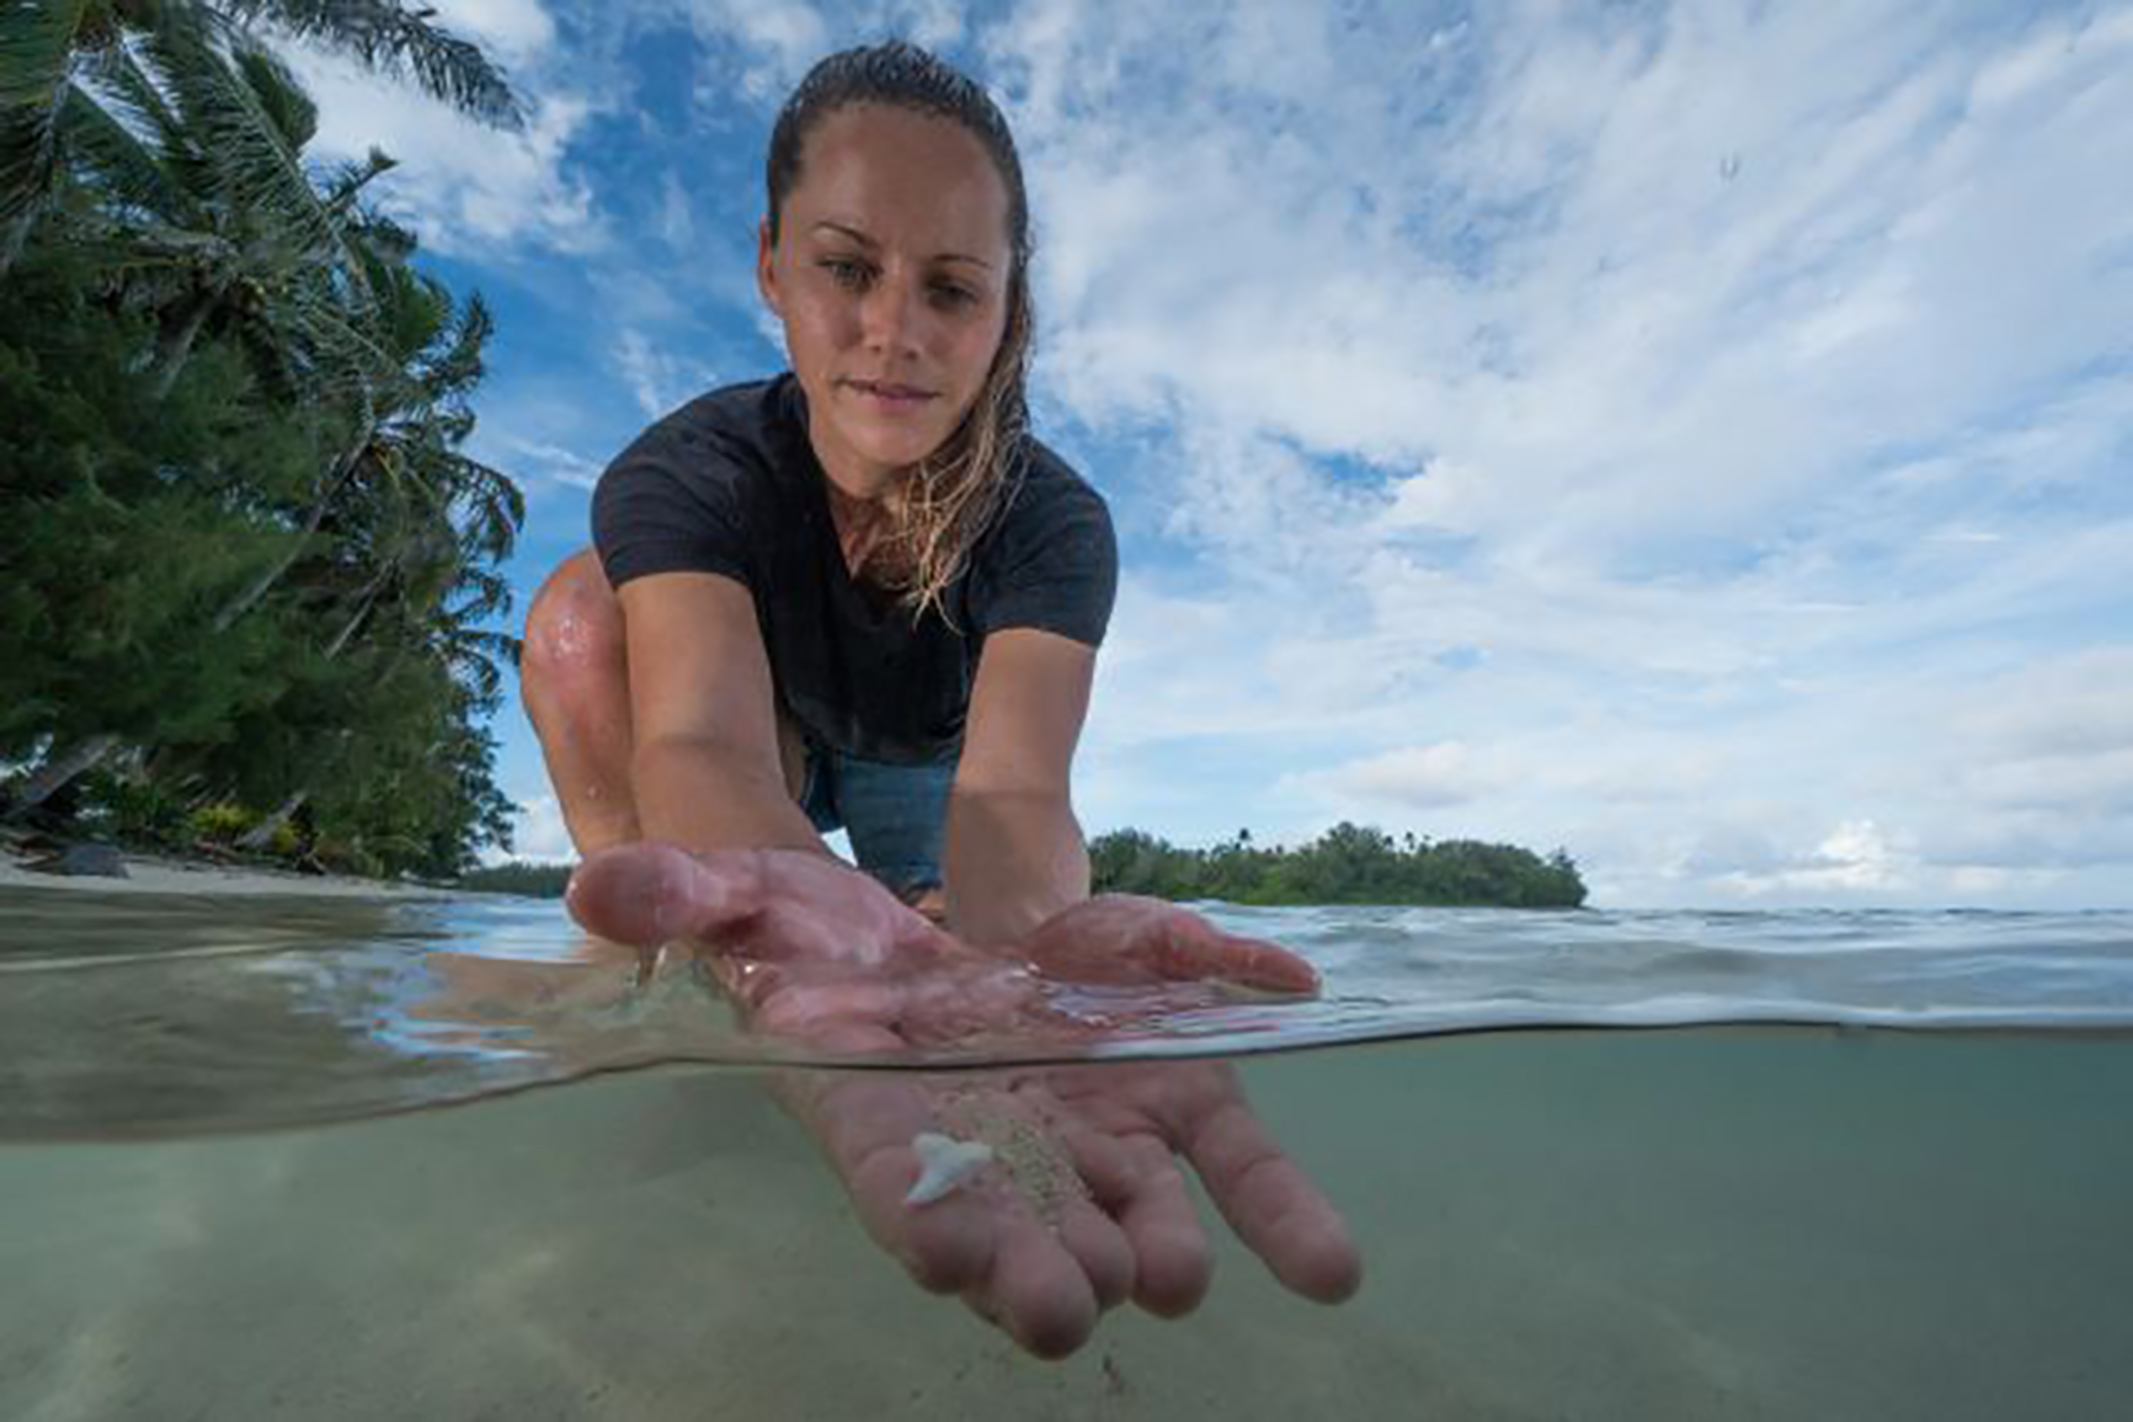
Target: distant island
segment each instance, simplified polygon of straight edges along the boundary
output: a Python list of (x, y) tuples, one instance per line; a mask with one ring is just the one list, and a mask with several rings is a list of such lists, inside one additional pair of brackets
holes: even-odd
[[(1144, 894), (1177, 901), (1216, 900), (1254, 906), (1379, 905), (1428, 906), (1482, 906), (1551, 909), (1582, 907), (1588, 892), (1572, 859), (1562, 849), (1544, 857), (1524, 848), (1459, 839), (1432, 841), (1409, 834), (1398, 839), (1380, 829), (1343, 822), (1309, 843), (1296, 848), (1260, 847), (1244, 829), (1233, 839), (1209, 849), (1182, 848), (1135, 828), (1098, 835), (1089, 845), (1094, 891)], [(561, 896), (570, 866), (513, 862), (468, 872), (457, 881), (465, 889), (546, 897)]]
[(1433, 841), (1408, 834), (1398, 839), (1381, 829), (1344, 822), (1297, 848), (1259, 847), (1247, 830), (1211, 849), (1183, 849), (1139, 830), (1120, 830), (1097, 837), (1089, 845), (1095, 891), (1139, 893), (1175, 900), (1214, 900), (1256, 906), (1376, 905), (1574, 908), (1583, 906), (1588, 892), (1571, 857), (1560, 848), (1545, 858), (1521, 847), (1459, 839)]

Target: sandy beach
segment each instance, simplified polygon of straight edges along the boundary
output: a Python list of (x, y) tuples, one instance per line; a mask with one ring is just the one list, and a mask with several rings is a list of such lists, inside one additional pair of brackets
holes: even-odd
[(238, 867), (158, 855), (126, 853), (123, 858), (128, 877), (71, 876), (33, 870), (26, 865), (47, 856), (42, 852), (25, 852), (15, 844), (0, 843), (0, 889), (33, 888), (68, 890), (93, 894), (164, 894), (262, 896), (408, 898), (449, 897), (450, 891), (417, 884), (334, 875), (317, 875), (250, 866)]

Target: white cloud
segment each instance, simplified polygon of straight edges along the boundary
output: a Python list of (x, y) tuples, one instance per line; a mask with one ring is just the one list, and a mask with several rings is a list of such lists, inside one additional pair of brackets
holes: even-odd
[(555, 796), (544, 794), (529, 797), (516, 805), (514, 819), (514, 847), (509, 853), (492, 847), (484, 856), (488, 862), (497, 863), (512, 859), (540, 863), (572, 863), (578, 858), (565, 824), (559, 802)]
[(556, 35), (554, 22), (540, 0), (429, 0), (425, 7), (435, 12), (435, 22), (459, 36), (477, 43), (494, 59), (507, 66), (522, 65), (549, 52)]
[[(2068, 865), (2116, 852), (2133, 883), (2133, 815), (2110, 726), (2133, 725), (2117, 682), (2019, 685), (2038, 664), (2122, 637), (2133, 611), (2133, 490), (2121, 478), (2133, 416), (2133, 211), (2098, 174), (2133, 170), (2133, 7), (2004, 19), (1953, 6), (1752, 7), (1717, 4), (1583, 12), (1538, 3), (1440, 33), (1395, 7), (1328, 13), (1206, 5), (1098, 13), (1032, 0), (984, 36), (992, 74), (1008, 91), (1040, 219), (1041, 385), (1052, 411), (1140, 453), (1132, 471), (1090, 470), (1116, 492), (1163, 509), (1159, 531), (1195, 560), (1189, 601), (1128, 581), (1091, 728), (1091, 753), (1125, 764), (1142, 745), (1255, 744), (1289, 770), (1255, 793), (1291, 825), (1398, 803), (1403, 770), (1417, 811), (1453, 783), (1417, 749), (1455, 744), (1491, 781), (1456, 812), (1479, 830), (1543, 844), (1565, 838), (1626, 894), (1666, 900), (2042, 891), (2037, 855)], [(2030, 733), (2074, 748), (2051, 758), (1993, 748), (1950, 721), (1981, 687), (2054, 711)], [(1227, 834), (1236, 783), (1194, 818)], [(1985, 830), (2018, 810), (2026, 839)]]
[(660, 206), (658, 212), (657, 229), (662, 240), (677, 253), (692, 253), (697, 243), (697, 232), (689, 195), (677, 174), (669, 169), (662, 174)]
[(1786, 890), (1839, 898), (1863, 894), (1876, 895), (1913, 889), (1917, 858), (1907, 847), (1895, 842), (1870, 819), (1840, 823), (1810, 851), (1788, 865), (1763, 872), (1736, 871), (1718, 876), (1719, 884), (1754, 898)]
[(554, 25), (537, 0), (439, 0), (437, 19), (501, 63), (528, 112), (525, 128), (516, 132), (485, 125), (401, 80), (375, 74), (343, 55), (296, 44), (285, 48), (289, 60), (319, 108), (319, 131), (307, 155), (315, 160), (357, 159), (376, 146), (401, 164), (370, 189), (389, 211), (410, 221), (428, 247), (451, 254), (485, 254), (499, 245), (583, 253), (599, 243), (601, 234), (587, 178), (570, 168), (570, 152), (595, 108), (584, 95), (546, 81), (545, 63), (553, 57)]
[(1454, 741), (1399, 749), (1358, 760), (1312, 776), (1302, 777), (1302, 788), (1331, 792), (1343, 798), (1430, 809), (1471, 803), (1491, 788), (1493, 777), (1464, 744)]
[(548, 477), (558, 483), (589, 490), (596, 486), (604, 466), (569, 449), (547, 442), (507, 436), (503, 442), (508, 449)]
[(777, 103), (798, 82), (810, 65), (830, 49), (831, 28), (822, 11), (805, 0), (691, 0), (687, 8), (700, 36), (733, 41), (740, 45), (744, 61), (739, 80), (741, 90), (756, 103)]
[(627, 328), (616, 338), (612, 357), (645, 415), (656, 419), (671, 412), (689, 398), (717, 384), (717, 376), (709, 366), (677, 356), (637, 329)]

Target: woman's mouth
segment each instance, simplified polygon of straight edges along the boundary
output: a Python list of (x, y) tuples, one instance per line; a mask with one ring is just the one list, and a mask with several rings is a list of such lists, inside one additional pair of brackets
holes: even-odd
[(865, 404), (884, 413), (905, 413), (919, 408), (935, 397), (934, 392), (917, 387), (893, 383), (858, 380), (846, 380), (845, 384), (859, 395)]

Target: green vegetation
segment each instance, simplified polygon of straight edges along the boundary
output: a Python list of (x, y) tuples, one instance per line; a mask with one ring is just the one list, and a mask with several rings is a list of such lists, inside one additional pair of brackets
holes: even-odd
[(1573, 861), (1560, 849), (1545, 859), (1523, 848), (1463, 840), (1425, 841), (1408, 834), (1401, 842), (1381, 830), (1342, 823), (1308, 844), (1292, 849), (1256, 847), (1247, 831), (1212, 849), (1182, 849), (1135, 829), (1100, 835), (1089, 846), (1096, 891), (1142, 893), (1175, 900), (1212, 900), (1264, 906), (1350, 904), (1573, 908), (1583, 906), (1587, 891)]
[(508, 835), (509, 806), (492, 781), (493, 740), (483, 726), (516, 643), (491, 628), (510, 603), (501, 571), (524, 517), (518, 488), (463, 452), (492, 323), (478, 296), (461, 299), (414, 265), (416, 238), (365, 201), (388, 156), (331, 169), (305, 161), (317, 111), (281, 61), (238, 22), (257, 18), (349, 48), (378, 66), (407, 68), (434, 91), (501, 122), (515, 117), (508, 92), (481, 54), (391, 1), (57, 0), (0, 9), (0, 429), (0, 772), (7, 819), (132, 843), (291, 859), (361, 873), (451, 876)]
[(456, 887), (477, 891), (515, 894), (529, 897), (558, 898), (564, 894), (574, 864), (546, 864), (512, 861), (503, 864), (476, 869), (461, 875), (457, 881)]
[[(1210, 850), (1182, 849), (1141, 831), (1128, 829), (1099, 836), (1089, 844), (1094, 890), (1145, 894), (1175, 900), (1214, 900), (1262, 906), (1349, 904), (1576, 908), (1584, 904), (1587, 891), (1572, 860), (1562, 850), (1544, 858), (1522, 848), (1461, 840), (1421, 841), (1410, 835), (1399, 841), (1378, 829), (1343, 823), (1309, 844), (1293, 849), (1255, 847), (1248, 831)], [(542, 897), (561, 896), (569, 876), (569, 866), (511, 863), (470, 872), (458, 880), (461, 887)]]

